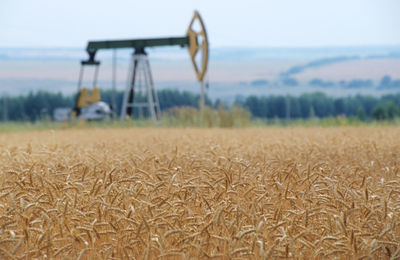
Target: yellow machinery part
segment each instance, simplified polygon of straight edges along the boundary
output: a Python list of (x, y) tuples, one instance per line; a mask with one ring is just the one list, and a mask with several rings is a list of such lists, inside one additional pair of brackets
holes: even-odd
[(91, 95), (89, 99), (89, 103), (93, 104), (94, 103), (99, 102), (101, 99), (100, 93), (100, 89), (98, 87), (94, 87), (92, 90)]
[[(207, 69), (209, 53), (207, 33), (202, 19), (199, 13), (196, 10), (188, 28), (187, 33), (189, 39), (189, 52), (196, 74), (198, 81), (202, 82), (206, 73)], [(200, 49), (202, 53), (201, 66), (196, 63), (196, 56), (199, 52)], [(199, 32), (194, 30), (193, 26), (196, 20), (199, 22), (201, 28)], [(201, 42), (198, 38), (202, 38)]]
[(88, 94), (88, 89), (86, 88), (82, 88), (79, 92), (78, 94), (77, 103), (76, 107), (79, 108), (85, 107), (89, 105), (88, 102), (87, 98)]
[(87, 88), (83, 88), (79, 91), (77, 101), (77, 108), (80, 108), (89, 106), (89, 105), (100, 101), (101, 100), (100, 93), (100, 89), (96, 87), (94, 87), (89, 96), (89, 92)]

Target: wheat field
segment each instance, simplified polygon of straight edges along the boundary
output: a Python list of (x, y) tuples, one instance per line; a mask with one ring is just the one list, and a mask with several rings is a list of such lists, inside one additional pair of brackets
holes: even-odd
[(174, 259), (275, 259), (280, 258), (303, 259), (400, 259), (400, 130), (394, 127), (344, 127), (340, 128), (290, 128), (228, 129), (100, 129), (66, 130), (0, 134), (0, 259)]

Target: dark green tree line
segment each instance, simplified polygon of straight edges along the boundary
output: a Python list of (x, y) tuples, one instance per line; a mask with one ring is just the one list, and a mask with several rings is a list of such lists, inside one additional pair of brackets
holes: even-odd
[(290, 118), (294, 119), (316, 117), (321, 118), (335, 116), (357, 117), (362, 120), (370, 119), (379, 120), (390, 120), (400, 116), (400, 94), (394, 94), (377, 97), (359, 95), (348, 97), (330, 97), (320, 92), (303, 94), (297, 97), (289, 96), (250, 96), (242, 101), (236, 101), (238, 105), (248, 108), (251, 113), (254, 117), (271, 119), (274, 118)]
[[(75, 103), (75, 95), (64, 95), (61, 93), (53, 93), (42, 91), (32, 92), (27, 95), (16, 96), (12, 97), (4, 97), (0, 98), (0, 121), (5, 119), (13, 121), (34, 121), (49, 118), (51, 118), (54, 109), (60, 107), (67, 107), (72, 108)], [(161, 110), (164, 111), (176, 106), (184, 106), (199, 107), (199, 94), (195, 94), (191, 92), (165, 89), (157, 91)], [(109, 104), (112, 104), (113, 95), (111, 90), (104, 90), (101, 94), (101, 100)], [(121, 91), (115, 93), (116, 106), (115, 111), (119, 114), (122, 106), (123, 92)], [(208, 106), (212, 106), (213, 105), (210, 99), (207, 96), (205, 101)], [(144, 97), (138, 97), (139, 99), (144, 99)]]
[[(309, 93), (298, 96), (249, 96), (236, 101), (235, 105), (241, 106), (248, 109), (253, 117), (269, 119), (278, 118), (304, 119), (312, 117), (317, 117), (321, 118), (335, 116), (357, 117), (361, 120), (373, 119), (376, 120), (391, 120), (396, 117), (400, 117), (400, 94), (394, 94), (377, 97), (359, 95), (347, 97), (330, 97), (320, 92)], [(61, 93), (51, 93), (43, 91), (38, 91), (25, 95), (3, 98), (0, 99), (0, 120), (6, 119), (13, 121), (34, 121), (42, 119), (51, 118), (54, 109), (58, 107), (73, 107), (75, 100), (75, 95), (64, 95)], [(161, 110), (165, 111), (173, 107), (186, 106), (199, 108), (199, 95), (191, 92), (166, 89), (157, 91)], [(115, 96), (116, 104), (115, 110), (119, 115), (122, 102), (123, 92), (116, 92)], [(109, 89), (102, 92), (102, 100), (112, 105), (112, 93)], [(213, 102), (207, 96), (206, 104), (211, 107), (217, 108), (221, 102), (220, 100)]]

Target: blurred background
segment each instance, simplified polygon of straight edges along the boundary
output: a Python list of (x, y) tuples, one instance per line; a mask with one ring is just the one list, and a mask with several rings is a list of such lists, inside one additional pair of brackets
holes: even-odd
[[(210, 60), (207, 76), (207, 104), (212, 107), (237, 105), (247, 109), (254, 118), (271, 119), (304, 119), (312, 117), (356, 117), (361, 120), (373, 119), (377, 120), (397, 118), (400, 114), (400, 35), (398, 31), (400, 23), (400, 2), (395, 0), (334, 0), (271, 1), (259, 0), (237, 1), (188, 1), (178, 0), (162, 1), (152, 0), (142, 1), (130, 0), (100, 1), (2, 0), (0, 4), (0, 93), (2, 100), (0, 111), (2, 120), (36, 120), (50, 114), (56, 106), (72, 106), (78, 79), (80, 60), (87, 58), (85, 50), (88, 40), (120, 39), (178, 36), (184, 35), (194, 10), (198, 10), (204, 19), (210, 42)], [(159, 93), (161, 109), (165, 111), (176, 106), (197, 106), (199, 89), (187, 50), (179, 47), (147, 48), (156, 88)], [(104, 99), (110, 99), (112, 60), (112, 51), (102, 51), (97, 56), (102, 61), (99, 77), (99, 85), (103, 92)], [(120, 99), (126, 86), (131, 49), (117, 52), (117, 88)]]

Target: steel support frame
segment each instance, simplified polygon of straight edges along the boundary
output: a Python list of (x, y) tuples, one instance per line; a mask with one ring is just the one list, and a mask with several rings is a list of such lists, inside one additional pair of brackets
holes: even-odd
[[(120, 120), (124, 120), (128, 117), (132, 117), (135, 108), (139, 109), (142, 107), (147, 107), (148, 111), (153, 122), (157, 122), (160, 118), (160, 107), (158, 97), (154, 87), (154, 83), (151, 71), (151, 69), (147, 54), (145, 53), (143, 49), (137, 49), (132, 56), (132, 60), (129, 68), (128, 79), (128, 83), (126, 88), (124, 94), (120, 118)], [(135, 92), (142, 89), (135, 89), (140, 84), (139, 80), (139, 74), (142, 73), (144, 86), (145, 90), (146, 102), (141, 102), (139, 103), (135, 102), (135, 95), (140, 94)]]

